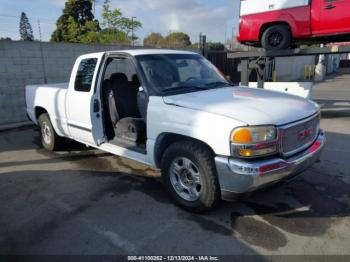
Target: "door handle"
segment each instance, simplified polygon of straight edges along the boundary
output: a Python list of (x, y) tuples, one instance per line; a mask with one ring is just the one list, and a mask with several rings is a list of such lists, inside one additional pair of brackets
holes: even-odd
[(325, 10), (331, 10), (337, 7), (335, 6), (331, 4), (332, 5), (327, 5), (325, 8)]
[(96, 113), (100, 112), (100, 105), (98, 100), (96, 99), (95, 98), (93, 105), (93, 112)]

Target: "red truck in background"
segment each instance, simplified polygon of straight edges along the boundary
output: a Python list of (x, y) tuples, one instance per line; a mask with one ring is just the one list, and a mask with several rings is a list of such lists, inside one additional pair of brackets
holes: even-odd
[(324, 43), (337, 41), (345, 41), (350, 40), (350, 0), (241, 0), (239, 30), (238, 41), (244, 44), (262, 47), (268, 50), (274, 50), (285, 49), (299, 43)]

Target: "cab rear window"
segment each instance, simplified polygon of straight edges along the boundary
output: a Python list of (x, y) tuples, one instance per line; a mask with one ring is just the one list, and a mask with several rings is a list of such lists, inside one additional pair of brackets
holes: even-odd
[(77, 73), (75, 83), (75, 91), (86, 92), (90, 92), (94, 74), (97, 63), (97, 58), (91, 58), (89, 59), (83, 59), (80, 64)]

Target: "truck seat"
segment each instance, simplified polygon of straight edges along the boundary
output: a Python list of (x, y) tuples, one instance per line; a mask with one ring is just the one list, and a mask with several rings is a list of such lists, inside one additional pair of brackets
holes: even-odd
[(110, 80), (110, 87), (114, 94), (114, 98), (116, 107), (119, 115), (119, 120), (127, 117), (136, 118), (140, 118), (140, 115), (137, 104), (137, 97), (138, 89), (130, 84), (126, 75), (122, 73), (116, 73), (111, 75)]
[[(105, 129), (107, 138), (110, 139), (114, 137), (114, 127), (117, 122), (119, 119), (118, 112), (117, 114), (116, 110), (113, 93), (112, 95), (110, 87), (110, 80), (108, 79), (103, 80), (102, 91), (104, 104), (103, 102), (103, 108), (104, 112), (108, 112), (105, 116)], [(112, 110), (110, 109), (115, 108), (115, 110), (110, 111)], [(112, 103), (114, 103), (114, 106), (111, 106)], [(110, 101), (114, 100), (113, 101), (113, 102)]]
[(116, 138), (127, 140), (130, 142), (139, 143), (144, 140), (145, 134), (145, 125), (142, 119), (141, 119), (137, 104), (137, 97), (138, 89), (128, 81), (127, 76), (121, 73), (116, 73), (111, 75), (110, 79), (106, 83), (104, 94), (107, 105), (110, 118)]

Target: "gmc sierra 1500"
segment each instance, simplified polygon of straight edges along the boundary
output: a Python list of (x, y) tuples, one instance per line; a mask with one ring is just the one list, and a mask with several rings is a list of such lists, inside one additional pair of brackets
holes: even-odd
[(31, 120), (40, 127), (43, 146), (49, 150), (56, 150), (63, 136), (110, 153), (138, 161), (160, 169), (166, 186), (177, 203), (193, 212), (212, 208), (222, 199), (230, 199), (238, 194), (249, 192), (299, 174), (312, 165), (319, 157), (325, 142), (325, 136), (319, 125), (320, 111), (318, 105), (312, 101), (295, 96), (271, 91), (232, 86), (212, 64), (199, 54), (190, 52), (169, 50), (125, 50), (90, 54), (79, 57), (74, 65), (69, 84), (31, 85), (26, 87), (27, 112)]

